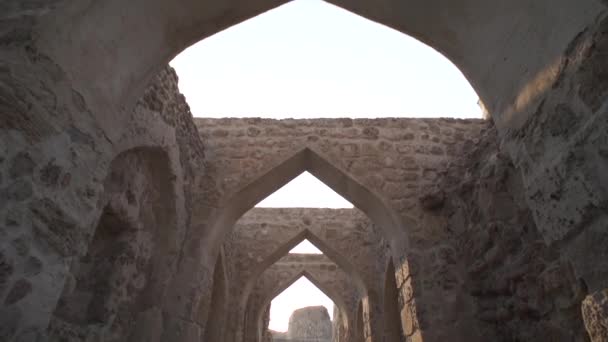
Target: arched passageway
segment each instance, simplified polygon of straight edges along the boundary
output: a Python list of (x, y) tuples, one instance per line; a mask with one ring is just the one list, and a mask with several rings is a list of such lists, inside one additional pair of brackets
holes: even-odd
[[(484, 121), (463, 122), (454, 120), (442, 120), (440, 125), (424, 120), (409, 119), (353, 120), (319, 120), (320, 129), (310, 125), (311, 121), (303, 120), (284, 122), (271, 120), (241, 119), (202, 120), (197, 120), (201, 134), (214, 154), (212, 158), (225, 166), (215, 172), (221, 177), (224, 191), (217, 202), (219, 208), (211, 218), (204, 240), (203, 250), (212, 255), (217, 247), (213, 242), (222, 241), (230, 234), (233, 224), (257, 202), (294, 178), (303, 171), (307, 170), (358, 208), (370, 218), (379, 236), (386, 238), (386, 244), (370, 241), (370, 245), (381, 245), (390, 247), (393, 258), (399, 262), (399, 268), (408, 272), (408, 254), (412, 252), (416, 256), (432, 253), (428, 246), (412, 248), (408, 243), (411, 232), (417, 233), (416, 241), (427, 241), (435, 237), (425, 235), (431, 230), (422, 229), (423, 222), (416, 222), (422, 213), (418, 213), (418, 193), (425, 191), (425, 186), (432, 186), (439, 166), (452, 156), (466, 150), (466, 138), (460, 132), (473, 135), (484, 127)], [(425, 130), (424, 137), (436, 147), (420, 146), (415, 138), (401, 141), (394, 134), (402, 129)], [(415, 293), (416, 283), (421, 277), (407, 277), (408, 285), (402, 287), (408, 293)], [(381, 311), (382, 293), (381, 289), (375, 293), (373, 304), (378, 298)], [(442, 138), (444, 131), (447, 136), (457, 136), (448, 144)], [(429, 299), (438, 297), (428, 287), (425, 292)], [(413, 261), (421, 265), (432, 260), (430, 254), (428, 260)], [(236, 166), (245, 164), (249, 166), (246, 172)], [(405, 305), (414, 305), (413, 301), (407, 300)], [(233, 146), (241, 146), (236, 154)], [(250, 131), (252, 136), (240, 134)], [(382, 265), (378, 272), (382, 274), (384, 270)], [(398, 170), (402, 166), (409, 171)], [(252, 156), (243, 159), (243, 154)], [(460, 315), (464, 318), (472, 313)], [(439, 283), (430, 279), (433, 285)], [(405, 224), (398, 223), (404, 218)], [(264, 130), (265, 134), (255, 133)]]
[[(164, 102), (154, 95), (144, 100), (150, 104), (143, 115), (131, 111), (153, 76), (175, 55), (197, 40), (283, 3), (279, 1), (200, 2), (192, 0), (78, 1), (66, 0), (25, 4), (13, 0), (0, 15), (0, 19), (9, 29), (2, 31), (3, 84), (2, 149), (2, 194), (6, 201), (2, 202), (3, 230), (16, 242), (21, 234), (34, 241), (31, 249), (48, 262), (34, 280), (21, 267), (30, 255), (14, 242), (3, 244), (3, 296), (8, 299), (2, 313), (7, 319), (3, 333), (8, 339), (43, 334), (65, 278), (65, 265), (87, 247), (92, 233), (80, 224), (105, 206), (98, 161), (105, 167), (125, 144), (124, 135), (154, 135), (168, 127), (154, 118), (152, 107), (163, 109)], [(518, 202), (524, 204), (534, 222), (524, 229), (537, 229), (563, 268), (571, 270), (575, 291), (598, 293), (607, 286), (608, 266), (598, 261), (606, 258), (606, 193), (605, 170), (606, 110), (605, 58), (607, 14), (605, 1), (499, 1), (393, 0), (381, 3), (344, 0), (333, 3), (420, 39), (445, 54), (470, 79), (498, 126), (498, 138), (522, 178)], [(192, 323), (192, 299), (206, 295), (205, 275), (211, 274), (224, 231), (259, 197), (253, 192), (244, 191), (238, 206), (218, 214), (213, 205), (197, 207), (187, 230), (203, 236), (189, 236), (191, 242), (180, 255), (180, 273), (172, 279), (176, 285), (171, 301), (172, 325), (197, 337), (202, 325)], [(366, 211), (392, 238), (401, 239), (406, 225), (384, 225), (381, 219), (389, 217), (390, 224), (414, 218), (403, 216), (396, 220), (390, 215), (374, 215), (374, 205), (383, 208), (381, 200), (369, 205)], [(302, 160), (302, 167), (292, 163), (263, 181), (271, 184), (316, 163)], [(357, 183), (329, 176), (325, 180), (355, 197), (365, 197)], [(408, 241), (407, 247), (419, 247), (447, 259), (453, 254), (449, 246), (442, 249), (425, 240)], [(478, 201), (491, 218), (504, 218), (490, 206), (504, 200), (490, 194)], [(420, 263), (409, 262), (402, 256), (394, 259), (396, 268), (420, 271)], [(440, 340), (430, 322), (424, 321), (425, 339)], [(208, 220), (196, 220), (211, 212), (217, 215), (218, 225), (210, 229)], [(425, 215), (426, 222), (447, 218), (445, 211)], [(191, 203), (201, 204), (214, 196), (191, 195)], [(484, 252), (472, 271), (486, 265), (491, 256)], [(186, 165), (193, 153), (185, 147), (178, 154)], [(480, 217), (472, 214), (462, 219), (463, 228), (477, 226), (466, 220)], [(198, 170), (207, 178), (219, 163)], [(501, 233), (505, 222), (487, 226)], [(437, 210), (441, 201), (429, 202), (428, 210)], [(272, 185), (259, 184), (252, 188), (271, 190)], [(495, 319), (497, 313), (488, 311), (483, 318)], [(450, 275), (445, 284), (461, 284)], [(543, 273), (543, 282), (550, 278), (549, 266)], [(177, 171), (168, 178), (182, 177), (186, 172)], [(190, 284), (184, 275), (198, 275)], [(421, 272), (405, 281), (427, 276)], [(192, 180), (191, 188), (206, 183)], [(65, 232), (53, 228), (58, 221)], [(129, 120), (136, 117), (144, 119), (134, 124)], [(400, 283), (400, 288), (411, 290), (410, 285)], [(418, 298), (415, 305), (429, 305)]]
[[(300, 271), (294, 276), (288, 279), (283, 279), (268, 293), (262, 293), (261, 303), (254, 304), (254, 298), (250, 298), (255, 306), (253, 312), (254, 316), (250, 318), (256, 321), (257, 333), (252, 335), (251, 328), (248, 329), (249, 333), (245, 332), (245, 341), (250, 341), (250, 338), (255, 335), (259, 338), (254, 341), (261, 341), (261, 337), (267, 327), (263, 325), (263, 318), (264, 310), (270, 305), (272, 300), (299, 280), (305, 278), (328, 297), (332, 300), (337, 309), (340, 313), (340, 317), (334, 317), (334, 319), (339, 319), (339, 323), (334, 323), (334, 327), (341, 326), (346, 334), (346, 338), (350, 332), (349, 325), (352, 325), (352, 316), (353, 312), (351, 307), (344, 296), (348, 296), (348, 293), (339, 293), (344, 288), (332, 286), (332, 283), (326, 279), (320, 280), (313, 274), (315, 271), (310, 271), (303, 267), (305, 269)], [(348, 341), (347, 339), (340, 341)]]
[[(399, 232), (400, 225), (396, 214), (376, 195), (309, 149), (303, 149), (259, 177), (238, 191), (228, 200), (223, 201), (223, 206), (205, 238), (208, 251), (217, 250), (217, 246), (213, 245), (210, 241), (223, 241), (233, 228), (238, 219), (258, 202), (278, 189), (304, 171), (308, 171), (363, 211), (387, 236), (391, 236), (393, 241), (405, 240), (403, 231)], [(302, 240), (307, 239), (351, 274), (357, 274), (345, 257), (338, 254), (309, 232), (305, 231), (282, 246), (270, 257), (259, 264), (253, 274), (258, 274), (277, 260)], [(245, 285), (238, 311), (243, 312), (246, 305), (247, 294), (253, 283), (250, 279)], [(357, 286), (362, 289), (369, 288), (360, 280), (360, 276), (354, 276)], [(238, 318), (237, 324), (243, 320)], [(243, 328), (237, 328), (238, 332)]]
[[(250, 336), (246, 333), (252, 329), (250, 327), (253, 322), (258, 328), (258, 337), (261, 333), (260, 327), (262, 310), (267, 307), (272, 299), (304, 274), (314, 277), (309, 273), (304, 271), (296, 277), (293, 278), (278, 290), (274, 291), (272, 295), (264, 298), (262, 303), (256, 306), (258, 309), (254, 310), (253, 316), (248, 315), (248, 304), (251, 300), (252, 293), (256, 284), (265, 271), (282, 258), (288, 256), (289, 251), (303, 240), (307, 239), (320, 250), (343, 271), (348, 275), (351, 281), (350, 284), (360, 298), (367, 296), (369, 287), (363, 280), (359, 271), (350, 263), (346, 257), (339, 254), (319, 238), (315, 236), (308, 231), (304, 231), (279, 248), (268, 257), (257, 264), (251, 278), (245, 280), (239, 290), (237, 301), (234, 309), (235, 320), (237, 320), (236, 331), (237, 335), (236, 340), (247, 340)], [(345, 310), (347, 307), (343, 299), (338, 298), (327, 295), (336, 303), (340, 304), (341, 310)], [(311, 279), (311, 282), (320, 288), (325, 287), (322, 283)], [(244, 337), (238, 337), (239, 332), (243, 333)], [(343, 315), (347, 320), (350, 315)], [(379, 316), (380, 312), (374, 312), (374, 314)]]
[[(303, 241), (308, 241), (311, 246), (319, 251), (319, 256), (328, 257), (336, 262), (338, 269), (334, 271), (336, 277), (343, 272), (350, 274), (348, 283), (358, 294), (352, 297), (361, 298), (367, 296), (369, 292), (382, 294), (383, 288), (376, 280), (378, 272), (384, 272), (387, 251), (373, 225), (365, 215), (356, 209), (284, 208), (254, 208), (246, 213), (236, 224), (234, 230), (223, 246), (224, 250), (233, 251), (227, 260), (229, 265), (233, 265), (231, 278), (233, 298), (250, 298), (257, 290), (252, 288), (259, 286), (260, 278), (269, 270), (275, 268), (280, 261), (295, 253), (291, 250)], [(378, 322), (381, 322), (381, 301), (378, 302), (372, 314)], [(378, 333), (382, 330), (381, 326), (376, 324)], [(240, 329), (235, 327), (228, 330), (236, 331)], [(229, 319), (235, 322), (242, 318)], [(247, 321), (253, 316), (248, 314)], [(292, 272), (291, 268), (284, 272)], [(339, 292), (347, 292), (346, 289)], [(231, 308), (237, 308), (236, 304)]]

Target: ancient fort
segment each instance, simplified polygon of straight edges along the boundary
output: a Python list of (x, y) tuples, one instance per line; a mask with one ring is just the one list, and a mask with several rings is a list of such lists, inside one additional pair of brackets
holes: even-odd
[[(0, 341), (242, 342), (246, 341), (423, 342), (608, 341), (608, 2), (604, 0), (328, 0), (333, 4), (414, 37), (441, 52), (461, 70), (478, 93), (487, 113), (487, 119), (321, 119), (299, 120), (193, 118), (188, 105), (177, 89), (177, 75), (166, 63), (191, 44), (287, 2), (283, 0), (202, 1), (198, 0), (1, 0), (0, 5)], [(306, 170), (355, 205), (353, 209), (252, 208), (255, 204)], [(313, 308), (294, 313), (286, 336), (273, 336), (267, 329), (269, 304), (273, 297), (303, 275), (335, 301), (332, 322), (325, 311)], [(320, 255), (289, 254), (292, 247), (307, 239), (324, 253)]]

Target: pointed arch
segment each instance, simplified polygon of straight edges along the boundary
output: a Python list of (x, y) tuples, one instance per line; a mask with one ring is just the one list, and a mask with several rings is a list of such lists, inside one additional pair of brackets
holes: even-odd
[[(498, 118), (518, 100), (518, 95), (526, 93), (526, 85), (532, 84), (558, 61), (571, 40), (604, 9), (598, 0), (584, 0), (573, 2), (568, 0), (510, 1), (490, 1), (466, 0), (458, 3), (446, 0), (389, 0), (381, 2), (349, 0), (329, 0), (332, 4), (416, 38), (440, 52), (460, 69), (475, 89), (490, 112)], [(66, 0), (64, 4), (39, 21), (37, 45), (72, 77), (89, 102), (100, 108), (131, 108), (153, 76), (175, 56), (192, 44), (213, 34), (288, 2), (287, 0), (210, 1), (182, 0), (135, 0), (127, 2), (118, 0), (90, 1)]]
[[(309, 230), (303, 230), (287, 241), (262, 261), (256, 265), (251, 273), (253, 276), (246, 280), (244, 285), (242, 286), (241, 297), (238, 301), (239, 306), (242, 310), (242, 313), (237, 324), (241, 330), (246, 328), (245, 319), (247, 305), (250, 295), (259, 276), (267, 269), (283, 257), (288, 254), (291, 249), (304, 240), (308, 240), (326, 256), (335, 263), (353, 279), (353, 283), (358, 292), (362, 295), (368, 294), (368, 286), (363, 279), (355, 267), (343, 256)], [(255, 319), (259, 320), (260, 315), (257, 313)], [(293, 279), (294, 282), (298, 279)]]
[(347, 312), (346, 307), (346, 303), (342, 297), (336, 292), (324, 285), (315, 277), (307, 270), (303, 270), (297, 274), (289, 280), (283, 284), (278, 286), (268, 297), (264, 298), (263, 307), (267, 306), (272, 300), (282, 292), (288, 288), (301, 278), (305, 278), (311, 282), (317, 288), (331, 299), (342, 311)]
[(263, 312), (268, 305), (270, 305), (271, 301), (301, 278), (305, 278), (311, 282), (316, 287), (334, 302), (344, 317), (346, 322), (350, 322), (351, 316), (347, 309), (346, 311), (347, 305), (343, 298), (336, 292), (324, 285), (308, 271), (305, 268), (287, 281), (276, 287), (269, 296), (264, 298), (262, 304), (259, 309), (255, 314), (255, 318), (259, 328), (263, 328), (260, 325)]
[[(103, 208), (85, 254), (73, 262), (70, 271), (73, 281), (65, 284), (47, 329), (51, 340), (61, 340), (75, 331), (86, 333), (95, 333), (102, 329), (109, 333), (135, 338), (143, 331), (137, 316), (154, 307), (154, 302), (149, 298), (163, 298), (168, 285), (167, 275), (176, 262), (172, 255), (172, 248), (178, 241), (176, 204), (174, 198), (175, 184), (169, 155), (163, 148), (155, 146), (140, 146), (119, 153), (110, 164), (104, 181)], [(139, 276), (122, 278), (129, 273)], [(123, 296), (128, 291), (130, 296)]]
[(358, 291), (363, 294), (367, 292), (368, 284), (365, 283), (358, 270), (349, 262), (347, 258), (343, 256), (309, 230), (304, 230), (289, 240), (278, 248), (265, 259), (256, 265), (251, 273), (253, 276), (247, 279), (242, 291), (243, 295), (242, 302), (246, 301), (256, 281), (261, 274), (272, 265), (288, 254), (291, 249), (304, 240), (308, 240), (332, 261), (353, 278), (354, 284)]
[(382, 198), (367, 188), (347, 173), (332, 164), (315, 151), (307, 147), (301, 150), (253, 180), (227, 199), (220, 205), (221, 209), (215, 219), (207, 234), (208, 241), (212, 243), (211, 248), (219, 248), (214, 242), (221, 241), (232, 229), (237, 220), (257, 203), (279, 189), (306, 170), (366, 214), (383, 232), (388, 241), (402, 240), (401, 246), (408, 246), (407, 237), (398, 216)]
[[(209, 251), (214, 256), (225, 236), (232, 231), (237, 220), (257, 203), (305, 171), (309, 172), (361, 210), (378, 226), (383, 229), (386, 237), (392, 242), (400, 239), (407, 241), (400, 226), (397, 216), (382, 199), (346, 173), (330, 163), (318, 153), (308, 148), (304, 148), (255, 179), (224, 201), (221, 210), (207, 233), (206, 240)], [(352, 276), (356, 287), (362, 293), (367, 293), (368, 286), (352, 264), (347, 259), (309, 231), (304, 230), (281, 246), (268, 257), (256, 266), (252, 274), (258, 275), (288, 252), (300, 242), (307, 239), (340, 267)], [(241, 299), (237, 301), (242, 315), (237, 324), (242, 326), (248, 298), (256, 279), (255, 275), (244, 283)]]

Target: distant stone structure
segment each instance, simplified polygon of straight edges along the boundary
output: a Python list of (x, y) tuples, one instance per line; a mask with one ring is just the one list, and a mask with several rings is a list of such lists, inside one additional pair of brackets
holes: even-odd
[(288, 337), (292, 340), (307, 340), (317, 342), (330, 342), (332, 335), (332, 324), (327, 309), (322, 306), (314, 306), (295, 310), (290, 317), (289, 322)]
[(332, 322), (326, 308), (322, 306), (312, 306), (295, 310), (290, 317), (289, 322), (289, 327), (287, 333), (275, 333), (273, 336), (273, 342), (287, 341), (296, 342), (332, 342)]

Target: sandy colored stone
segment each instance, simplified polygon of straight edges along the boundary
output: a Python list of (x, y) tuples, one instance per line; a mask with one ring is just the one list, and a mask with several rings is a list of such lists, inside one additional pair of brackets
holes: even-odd
[(586, 297), (582, 304), (582, 311), (585, 325), (592, 342), (608, 341), (608, 290), (602, 290), (604, 291), (599, 291)]

